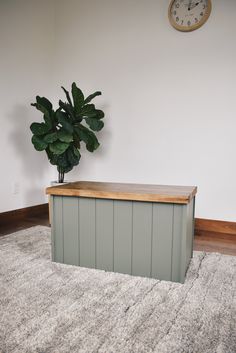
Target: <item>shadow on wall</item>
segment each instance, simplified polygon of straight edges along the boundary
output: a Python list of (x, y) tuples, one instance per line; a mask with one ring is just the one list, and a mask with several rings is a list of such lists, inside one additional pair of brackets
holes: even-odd
[[(13, 112), (9, 114), (8, 119), (12, 127), (11, 132), (9, 136), (10, 143), (15, 150), (15, 156), (20, 162), (22, 167), (20, 171), (15, 175), (21, 175), (21, 176), (25, 183), (24, 198), (28, 201), (40, 198), (40, 192), (42, 197), (43, 190), (39, 188), (40, 182), (43, 186), (44, 177), (47, 172), (49, 175), (49, 164), (45, 152), (40, 153), (35, 150), (31, 142), (32, 134), (30, 130), (30, 124), (35, 121), (34, 112), (30, 113), (30, 108), (27, 108), (27, 106), (19, 105), (15, 105)], [(35, 184), (35, 188), (32, 188), (32, 184)], [(30, 188), (30, 190), (26, 189)]]

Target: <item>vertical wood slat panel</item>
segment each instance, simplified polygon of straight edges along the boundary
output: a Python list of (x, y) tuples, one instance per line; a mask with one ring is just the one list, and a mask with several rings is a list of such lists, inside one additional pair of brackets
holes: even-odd
[(64, 255), (63, 257), (64, 249), (63, 226), (63, 204), (62, 197), (60, 196), (53, 196), (53, 221), (52, 228), (54, 245), (53, 246), (54, 250), (54, 254), (53, 258), (55, 262), (58, 262), (63, 263), (64, 261)]
[(193, 257), (193, 250), (195, 231), (195, 204), (196, 200), (195, 195), (193, 199), (192, 203), (193, 201), (192, 210), (192, 244), (191, 257)]
[(175, 258), (179, 257), (178, 279), (177, 281), (183, 283), (184, 283), (186, 271), (187, 258), (186, 254), (187, 236), (187, 205), (175, 205), (174, 221), (175, 227), (174, 234), (173, 253), (176, 255), (172, 255), (174, 259)]
[(80, 245), (80, 266), (85, 267), (92, 268), (96, 268), (95, 242), (95, 236), (96, 232), (95, 227), (95, 199), (89, 198), (79, 198), (79, 223)]
[(113, 255), (113, 238), (114, 234), (113, 229), (113, 200), (101, 199), (96, 199), (96, 268), (101, 269), (108, 271), (113, 271), (114, 266), (113, 265), (114, 258)]
[(173, 204), (155, 203), (153, 205), (153, 230), (152, 253), (152, 271), (151, 276), (155, 278), (166, 280), (171, 280), (172, 274), (172, 253), (173, 231)]
[(150, 277), (151, 269), (151, 254), (152, 232), (152, 203), (144, 202), (139, 202), (133, 201), (133, 231), (132, 264), (132, 274), (134, 275)]
[(181, 251), (181, 259), (180, 278), (180, 282), (182, 282), (183, 283), (185, 278), (187, 261), (187, 225), (188, 227), (187, 216), (188, 211), (187, 208), (189, 206), (185, 205), (181, 207), (183, 208), (182, 215), (182, 232)]
[(181, 259), (182, 239), (183, 235), (183, 219), (182, 221), (183, 213), (183, 207), (180, 205), (176, 205), (175, 203), (174, 207), (173, 220), (173, 236), (172, 257), (172, 279), (170, 280), (177, 282), (181, 281), (181, 268), (182, 264)]
[(193, 218), (192, 220), (193, 212), (193, 200), (191, 200), (187, 207), (187, 226), (186, 251), (186, 267), (188, 266), (192, 256), (193, 240)]
[(75, 197), (63, 197), (63, 222), (64, 244), (64, 263), (74, 265), (79, 265), (79, 238), (78, 217), (79, 217), (78, 202), (79, 199)]
[(52, 257), (53, 261), (125, 273), (130, 273), (135, 275), (151, 277), (179, 282), (184, 282), (186, 270), (192, 255), (194, 203), (194, 199), (189, 205), (166, 204), (145, 202), (82, 198), (70, 197), (52, 196)]
[(114, 271), (118, 272), (123, 273), (131, 274), (131, 263), (132, 241), (132, 201), (118, 201), (114, 200)]
[(55, 261), (55, 247), (54, 245), (56, 237), (55, 229), (54, 224), (54, 214), (53, 216), (54, 209), (54, 205), (53, 207), (54, 201), (54, 197), (53, 195), (49, 195), (48, 200), (49, 198), (49, 222), (51, 226), (51, 257), (52, 261)]

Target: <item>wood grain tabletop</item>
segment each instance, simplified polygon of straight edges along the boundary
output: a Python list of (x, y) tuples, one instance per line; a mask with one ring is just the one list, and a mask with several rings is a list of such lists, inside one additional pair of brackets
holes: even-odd
[(77, 181), (78, 182), (69, 183), (58, 186), (54, 186), (46, 188), (46, 193), (50, 195), (70, 196), (94, 198), (98, 198), (122, 200), (144, 201), (149, 202), (156, 202), (171, 203), (186, 204), (190, 202), (197, 192), (197, 186), (182, 186), (162, 185), (140, 184), (114, 183), (106, 182)]

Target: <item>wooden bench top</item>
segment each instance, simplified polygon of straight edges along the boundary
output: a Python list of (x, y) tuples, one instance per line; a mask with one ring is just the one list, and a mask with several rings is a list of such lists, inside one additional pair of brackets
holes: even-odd
[(46, 193), (50, 195), (70, 196), (96, 198), (141, 201), (186, 204), (190, 202), (197, 192), (197, 186), (174, 186), (160, 185), (138, 184), (115, 183), (101, 182), (78, 181), (78, 182), (69, 183), (58, 186), (54, 186), (46, 188)]

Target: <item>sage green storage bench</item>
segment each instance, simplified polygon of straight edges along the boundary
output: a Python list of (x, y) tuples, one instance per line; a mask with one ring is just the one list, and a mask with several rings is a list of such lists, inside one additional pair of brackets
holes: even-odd
[(52, 233), (52, 260), (56, 262), (142, 276), (183, 283), (188, 266), (193, 253), (194, 213), (195, 196), (197, 191), (196, 187), (150, 185), (90, 182), (79, 181), (55, 187), (49, 187), (46, 192), (50, 195), (50, 201)]

